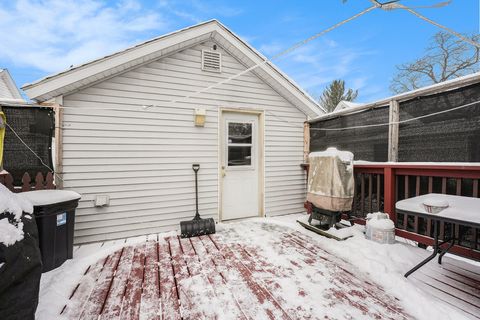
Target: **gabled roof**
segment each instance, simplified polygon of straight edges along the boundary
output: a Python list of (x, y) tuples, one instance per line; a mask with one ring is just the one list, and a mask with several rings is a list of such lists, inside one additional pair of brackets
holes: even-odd
[[(142, 43), (124, 50), (47, 77), (33, 83), (24, 85), (22, 88), (30, 98), (39, 102), (45, 101), (57, 96), (67, 94), (116, 75), (153, 61), (167, 55), (208, 40), (212, 40), (218, 43), (221, 47), (247, 67), (247, 68), (268, 60), (261, 54), (216, 20), (212, 20), (171, 33)], [(324, 113), (323, 109), (305, 92), (292, 80), (271, 63), (267, 62), (260, 65), (252, 72), (268, 84), (286, 99), (311, 118)]]
[(334, 111), (337, 111), (351, 108), (356, 107), (358, 107), (364, 105), (363, 103), (357, 103), (349, 101), (347, 101), (343, 100), (339, 102), (335, 108)]
[(7, 69), (0, 69), (0, 101), (9, 102), (25, 102), (22, 97), (20, 92)]

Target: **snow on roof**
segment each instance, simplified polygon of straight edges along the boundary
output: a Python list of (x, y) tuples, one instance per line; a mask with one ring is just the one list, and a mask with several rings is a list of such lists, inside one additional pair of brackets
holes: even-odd
[(361, 106), (365, 104), (363, 103), (357, 103), (349, 101), (348, 101), (343, 100), (339, 102), (335, 108), (334, 111), (342, 110), (346, 109)]
[(480, 72), (476, 72), (471, 74), (453, 79), (427, 86), (410, 91), (391, 96), (374, 102), (363, 104), (359, 106), (353, 106), (350, 108), (339, 110), (335, 109), (335, 111), (318, 117), (308, 122), (313, 123), (324, 120), (342, 115), (353, 113), (373, 108), (386, 106), (389, 102), (394, 100), (399, 102), (409, 100), (416, 97), (424, 95), (429, 95), (441, 92), (449, 91), (453, 90), (480, 82)]
[(175, 52), (207, 40), (212, 40), (217, 42), (231, 54), (244, 63), (247, 68), (257, 64), (258, 66), (252, 72), (264, 80), (294, 105), (310, 117), (315, 117), (325, 112), (321, 106), (292, 80), (261, 54), (217, 20), (210, 20), (144, 42), (126, 49), (49, 76), (29, 84), (25, 84), (22, 88), (30, 98), (39, 101), (45, 101), (60, 95), (67, 94), (75, 90), (86, 87), (94, 83), (121, 73), (132, 68), (157, 60), (170, 53)]

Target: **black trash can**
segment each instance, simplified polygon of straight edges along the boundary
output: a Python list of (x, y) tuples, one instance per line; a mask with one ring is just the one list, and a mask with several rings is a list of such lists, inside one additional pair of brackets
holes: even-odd
[(42, 272), (46, 272), (56, 268), (63, 264), (66, 260), (73, 258), (73, 241), (75, 217), (75, 213), (80, 197), (78, 193), (67, 190), (39, 190), (35, 191), (25, 192), (21, 194), (33, 204), (34, 208), (33, 214), (37, 224), (39, 236), (39, 245), (41, 253), (43, 266)]

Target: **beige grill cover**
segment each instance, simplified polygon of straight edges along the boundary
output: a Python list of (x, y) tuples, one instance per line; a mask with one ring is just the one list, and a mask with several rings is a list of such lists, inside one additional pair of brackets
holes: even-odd
[(329, 148), (325, 151), (319, 152), (314, 152), (309, 154), (309, 168), (307, 201), (319, 208), (332, 211), (350, 211), (352, 207), (352, 203), (354, 195), (353, 153), (346, 151), (340, 151), (335, 148)]

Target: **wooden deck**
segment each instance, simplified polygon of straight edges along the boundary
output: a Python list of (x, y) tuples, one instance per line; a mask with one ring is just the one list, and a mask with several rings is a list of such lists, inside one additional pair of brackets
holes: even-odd
[[(398, 299), (385, 293), (382, 288), (354, 274), (355, 268), (344, 261), (332, 257), (317, 246), (310, 244), (303, 234), (295, 232), (279, 234), (274, 254), (284, 254), (293, 250), (302, 253), (303, 257), (300, 261), (291, 260), (289, 266), (278, 268), (266, 257), (259, 254), (257, 248), (238, 244), (226, 243), (220, 234), (187, 239), (181, 239), (177, 237), (161, 238), (150, 237), (146, 242), (122, 248), (87, 269), (82, 279), (70, 296), (69, 301), (60, 314), (68, 319), (312, 319), (329, 319), (333, 311), (354, 319), (407, 319), (411, 318), (398, 306)], [(316, 306), (315, 310), (303, 303), (312, 291), (295, 282), (295, 274), (302, 270), (312, 274), (311, 283), (319, 289), (310, 304)]]
[(431, 261), (409, 277), (416, 285), (441, 300), (457, 309), (468, 318), (473, 319), (480, 319), (480, 267), (475, 267), (468, 263), (450, 258), (444, 257), (441, 265), (438, 264), (436, 259)]
[[(61, 318), (72, 319), (339, 319), (412, 319), (408, 312), (401, 308), (398, 297), (393, 297), (360, 273), (356, 267), (343, 260), (332, 255), (310, 241), (307, 235), (270, 224), (261, 224), (265, 234), (275, 232), (277, 236), (261, 238), (262, 243), (257, 245), (251, 241), (244, 241), (246, 230), (237, 231), (233, 228), (228, 228), (215, 235), (186, 239), (175, 237), (161, 238), (156, 235), (150, 236), (140, 243), (131, 244), (127, 241), (122, 249), (116, 251), (89, 267), (61, 312)], [(480, 314), (480, 276), (476, 269), (446, 257), (442, 267), (431, 263), (408, 279), (418, 286), (447, 303), (454, 305), (469, 318), (476, 319)], [(93, 250), (86, 245), (76, 249), (76, 256), (83, 250)]]

